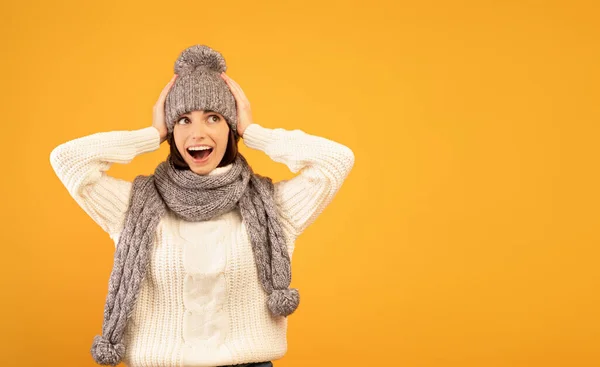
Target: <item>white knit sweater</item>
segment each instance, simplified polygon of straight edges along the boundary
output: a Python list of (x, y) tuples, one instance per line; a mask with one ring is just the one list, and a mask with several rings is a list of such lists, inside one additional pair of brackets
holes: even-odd
[[(267, 296), (259, 281), (249, 238), (239, 208), (208, 221), (186, 222), (167, 213), (158, 225), (148, 269), (140, 289), (139, 295), (125, 331), (126, 355), (123, 362), (129, 367), (214, 366), (269, 361), (281, 358), (287, 351), (287, 318), (272, 316), (266, 306)], [(274, 161), (286, 164), (291, 171), (299, 174), (291, 179), (275, 182), (275, 199), (286, 235), (288, 251), (291, 258), (295, 240), (316, 218), (332, 200), (354, 164), (354, 154), (348, 147), (324, 138), (310, 135), (300, 130), (269, 129), (254, 123), (245, 129), (243, 140), (248, 147), (263, 151)], [(137, 130), (102, 132), (69, 141), (55, 148), (50, 157), (52, 167), (73, 198), (112, 238), (116, 246), (124, 224), (132, 183), (109, 176), (105, 173), (113, 163), (128, 163), (137, 155), (159, 149), (160, 135), (153, 126)], [(231, 165), (214, 169), (210, 174), (216, 174), (231, 169)]]

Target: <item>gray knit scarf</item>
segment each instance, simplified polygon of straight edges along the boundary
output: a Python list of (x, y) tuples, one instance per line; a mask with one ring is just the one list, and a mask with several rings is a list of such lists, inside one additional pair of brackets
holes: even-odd
[(189, 170), (180, 170), (175, 167), (170, 155), (165, 161), (158, 165), (153, 175), (136, 177), (133, 183), (131, 198), (123, 229), (115, 252), (114, 263), (109, 282), (109, 292), (105, 304), (102, 334), (94, 338), (91, 353), (97, 364), (116, 366), (123, 358), (126, 347), (123, 342), (124, 331), (136, 301), (141, 281), (144, 277), (149, 260), (156, 228), (162, 216), (169, 210), (183, 220), (192, 221), (205, 221), (239, 207), (250, 238), (259, 279), (268, 296), (267, 307), (274, 316), (286, 316), (295, 311), (299, 303), (298, 289), (289, 288), (291, 280), (291, 267), (284, 234), (273, 200), (274, 187), (271, 179), (254, 173), (244, 157), (240, 153), (227, 172), (217, 175), (199, 175)]

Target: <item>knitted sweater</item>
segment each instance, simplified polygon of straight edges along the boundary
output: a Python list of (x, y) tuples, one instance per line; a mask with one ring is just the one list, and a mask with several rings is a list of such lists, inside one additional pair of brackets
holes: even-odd
[[(158, 224), (146, 275), (140, 286), (139, 294), (125, 331), (126, 354), (123, 361), (129, 367), (216, 366), (277, 360), (287, 352), (287, 318), (272, 316), (266, 306), (267, 295), (260, 284), (249, 238), (238, 208), (208, 221), (190, 222), (179, 219), (168, 212)], [(255, 123), (246, 128), (243, 139), (246, 146), (263, 151), (274, 161), (286, 164), (293, 173), (301, 173), (290, 179), (276, 182), (274, 199), (286, 234), (288, 253), (292, 256), (295, 240), (317, 217), (331, 201), (354, 165), (354, 154), (348, 147), (324, 138), (310, 135), (300, 130), (269, 129)], [(56, 147), (50, 157), (52, 167), (73, 198), (111, 238), (116, 246), (124, 224), (132, 183), (106, 174), (112, 163), (129, 163), (137, 155), (159, 149), (160, 143), (159, 133), (153, 126), (137, 130), (102, 132), (72, 140)], [(216, 174), (231, 169), (231, 165), (217, 168), (208, 174)]]

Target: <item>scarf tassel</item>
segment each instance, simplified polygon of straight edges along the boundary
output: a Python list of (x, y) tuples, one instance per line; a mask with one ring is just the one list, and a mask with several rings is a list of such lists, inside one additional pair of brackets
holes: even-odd
[(104, 337), (105, 336), (97, 335), (94, 338), (91, 350), (91, 354), (96, 362), (101, 365), (107, 365), (116, 366), (121, 362), (123, 357), (125, 353), (125, 347), (123, 343), (114, 344)]
[(287, 316), (294, 312), (298, 306), (300, 299), (298, 290), (294, 288), (289, 288), (287, 289), (278, 289), (274, 290), (269, 296), (267, 302), (268, 307), (270, 311), (273, 315), (280, 316)]

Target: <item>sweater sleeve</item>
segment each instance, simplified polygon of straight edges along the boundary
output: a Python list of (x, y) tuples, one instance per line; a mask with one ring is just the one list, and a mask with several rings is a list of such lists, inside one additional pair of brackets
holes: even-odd
[(121, 231), (130, 199), (131, 182), (109, 176), (106, 172), (113, 163), (127, 164), (136, 156), (143, 153), (157, 150), (160, 145), (160, 137), (157, 129), (151, 126), (139, 130), (103, 132), (97, 133), (72, 140), (62, 144), (53, 149), (50, 155), (50, 162), (57, 176), (67, 189), (69, 193), (87, 214), (106, 232), (113, 238)]
[(332, 200), (351, 170), (354, 164), (354, 155), (351, 149), (341, 144), (322, 137), (310, 135), (300, 130), (268, 129), (254, 122), (245, 129), (243, 138), (246, 145), (251, 148), (263, 151), (274, 161), (286, 164), (293, 173), (301, 173), (291, 179), (275, 182), (275, 200), (287, 227), (291, 229), (293, 235), (298, 236), (318, 217)]

